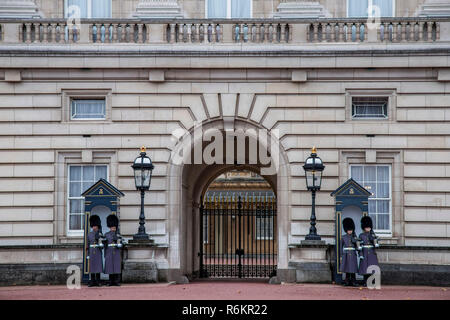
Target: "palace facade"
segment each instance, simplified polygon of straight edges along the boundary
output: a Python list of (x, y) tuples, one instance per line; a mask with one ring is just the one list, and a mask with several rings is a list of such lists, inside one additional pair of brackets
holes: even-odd
[[(147, 245), (127, 244), (123, 258), (129, 281), (185, 281), (199, 276), (200, 260), (201, 200), (213, 180), (228, 171), (242, 168), (259, 174), (264, 162), (237, 164), (237, 152), (230, 163), (196, 164), (173, 161), (174, 152), (180, 152), (176, 132), (190, 133), (199, 125), (205, 130), (214, 128), (223, 133), (250, 130), (265, 130), (277, 146), (276, 153), (265, 149), (278, 168), (274, 174), (263, 176), (276, 198), (276, 222), (269, 225), (276, 244), (276, 275), (272, 275), (272, 282), (333, 282), (337, 205), (330, 194), (351, 177), (372, 194), (367, 204), (382, 246), (378, 251), (383, 283), (449, 285), (450, 275), (450, 0), (319, 0), (315, 1), (269, 0), (101, 0), (0, 0), (0, 284), (65, 283), (67, 265), (82, 265), (86, 213), (82, 193), (103, 177), (126, 195), (120, 199), (120, 231), (127, 240), (137, 232), (141, 197), (135, 186), (131, 165), (144, 145), (155, 167), (145, 200), (146, 230), (154, 242)], [(310, 229), (311, 193), (306, 188), (303, 165), (314, 145), (325, 165), (321, 188), (316, 197), (317, 232), (324, 242), (303, 242)], [(192, 149), (206, 150), (207, 140), (193, 136)], [(146, 270), (143, 277), (137, 275), (142, 265)], [(107, 214), (106, 208), (98, 208), (97, 214)], [(248, 161), (248, 144), (243, 158)]]

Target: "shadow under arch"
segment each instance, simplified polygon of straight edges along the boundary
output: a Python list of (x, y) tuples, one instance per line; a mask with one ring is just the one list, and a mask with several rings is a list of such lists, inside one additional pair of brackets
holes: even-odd
[[(199, 268), (199, 261), (198, 257), (199, 249), (199, 235), (200, 221), (199, 214), (200, 198), (205, 192), (210, 183), (220, 174), (237, 168), (251, 170), (262, 176), (271, 186), (277, 198), (277, 209), (278, 215), (277, 219), (278, 257), (278, 270), (288, 269), (288, 243), (290, 208), (289, 186), (290, 182), (290, 168), (287, 155), (280, 142), (277, 140), (278, 161), (276, 174), (270, 175), (263, 175), (258, 171), (264, 166), (259, 163), (238, 165), (234, 164), (190, 164), (176, 163), (171, 160), (174, 153), (180, 152), (182, 146), (179, 142), (173, 150), (168, 166), (168, 237), (169, 246), (168, 250), (169, 278), (175, 280), (182, 276), (192, 278), (197, 276)], [(233, 130), (265, 129), (249, 121), (239, 119), (235, 119)], [(211, 128), (217, 129), (224, 132), (224, 122), (221, 118), (203, 123), (201, 128), (205, 131)], [(205, 145), (202, 136), (198, 137), (193, 136), (191, 147), (191, 151), (200, 146), (203, 153)], [(268, 143), (258, 139), (258, 145), (264, 149), (267, 155), (269, 148)], [(268, 137), (271, 144), (278, 138), (268, 132)], [(273, 157), (271, 153), (270, 157), (273, 162)], [(236, 158), (236, 151), (233, 156)]]

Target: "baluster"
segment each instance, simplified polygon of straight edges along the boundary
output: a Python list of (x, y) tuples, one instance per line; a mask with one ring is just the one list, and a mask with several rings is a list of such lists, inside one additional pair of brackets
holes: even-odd
[(272, 24), (272, 37), (271, 41), (272, 43), (276, 43), (277, 41), (277, 34), (278, 24)]
[(433, 41), (432, 36), (432, 24), (431, 22), (427, 22), (427, 40), (428, 42), (432, 42)]
[(49, 43), (54, 42), (54, 34), (55, 24), (51, 23), (49, 23), (48, 29), (48, 33), (47, 42)]
[(411, 26), (409, 30), (410, 34), (409, 35), (409, 41), (416, 41), (417, 37), (416, 39), (416, 24), (415, 22), (411, 22), (410, 26)]
[(194, 40), (192, 40), (196, 43), (200, 43), (201, 42), (200, 31), (200, 25), (199, 23), (195, 23), (194, 26)]
[(436, 24), (436, 41), (439, 41), (440, 39), (440, 26), (439, 22), (435, 22)]
[(355, 42), (360, 42), (360, 37), (361, 27), (361, 23), (357, 22), (355, 25)]
[(211, 39), (210, 43), (215, 43), (216, 41), (216, 32), (215, 25), (213, 22), (211, 25)]
[(424, 31), (423, 33), (424, 26), (424, 22), (420, 21), (422, 22), (419, 22), (419, 35), (418, 39), (419, 41), (423, 41), (424, 39)]
[(335, 35), (336, 29), (336, 23), (330, 23), (330, 36), (329, 41), (332, 42), (336, 42), (336, 33)]
[(207, 43), (208, 41), (208, 29), (209, 25), (207, 24), (203, 24), (203, 43)]
[(347, 23), (347, 33), (346, 40), (347, 42), (351, 42), (353, 41), (352, 37), (353, 25), (352, 23)]
[(118, 24), (116, 24), (112, 23), (111, 26), (112, 28), (110, 29), (111, 35), (110, 41), (111, 43), (115, 43), (118, 42)]
[(144, 43), (143, 36), (143, 25), (142, 23), (138, 23), (137, 26), (137, 43)]
[(401, 23), (401, 42), (406, 42), (408, 41), (407, 36), (407, 24), (409, 23), (405, 22), (401, 22), (400, 25)]
[(48, 25), (50, 24), (46, 23), (43, 23), (42, 26), (42, 42), (44, 43), (48, 43)]
[(263, 42), (267, 42), (266, 43), (271, 41), (270, 38), (270, 25), (269, 23), (265, 23), (264, 26), (264, 35), (265, 41)]
[(283, 23), (279, 25), (281, 26), (280, 30), (280, 43), (287, 42), (285, 43), (289, 42), (286, 40), (286, 24)]
[(175, 36), (176, 36), (175, 28), (175, 24), (173, 23), (171, 23), (170, 26), (170, 43), (172, 44), (176, 42)]
[(344, 27), (343, 29), (344, 24), (342, 23), (337, 23), (338, 28), (337, 33), (336, 43), (337, 42), (342, 42), (343, 40), (343, 35)]
[(24, 41), (28, 44), (31, 43), (31, 23), (25, 23), (25, 27), (26, 41)]
[[(89, 25), (89, 42), (91, 43), (98, 42), (99, 40), (99, 34), (100, 34), (99, 30), (101, 27), (99, 28), (96, 23), (94, 23)], [(95, 33), (96, 33), (94, 38), (94, 30), (96, 30)], [(101, 42), (101, 39), (100, 40)]]
[(317, 23), (313, 23), (313, 41), (311, 42), (318, 42), (318, 30), (319, 24)]

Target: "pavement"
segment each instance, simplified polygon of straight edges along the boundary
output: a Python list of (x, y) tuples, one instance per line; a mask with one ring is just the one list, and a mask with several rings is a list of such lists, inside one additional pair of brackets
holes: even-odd
[(160, 283), (152, 284), (124, 284), (120, 287), (95, 287), (89, 288), (84, 285), (79, 289), (69, 289), (65, 286), (18, 286), (0, 287), (0, 300), (123, 300), (450, 300), (450, 287), (404, 286), (382, 286), (379, 290), (360, 287), (346, 287), (330, 284), (269, 284), (265, 282), (221, 281), (200, 281), (187, 284)]

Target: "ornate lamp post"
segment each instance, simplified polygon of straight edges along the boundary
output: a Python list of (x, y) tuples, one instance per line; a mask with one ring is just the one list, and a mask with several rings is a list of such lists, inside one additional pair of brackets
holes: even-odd
[(307, 158), (303, 167), (305, 171), (306, 184), (308, 190), (311, 190), (312, 194), (312, 208), (310, 222), (310, 227), (309, 234), (304, 238), (307, 240), (321, 240), (321, 237), (317, 233), (316, 226), (315, 205), (315, 201), (316, 191), (320, 190), (322, 176), (322, 172), (325, 167), (321, 159), (317, 156), (317, 152), (315, 147), (313, 147), (310, 157)]
[(136, 158), (132, 166), (134, 174), (136, 189), (141, 191), (141, 209), (139, 219), (139, 224), (138, 233), (133, 236), (133, 240), (138, 241), (149, 241), (149, 235), (145, 232), (145, 228), (144, 201), (145, 191), (149, 189), (151, 181), (152, 173), (154, 166), (150, 158), (146, 154), (146, 147), (141, 147), (140, 151), (140, 156)]

